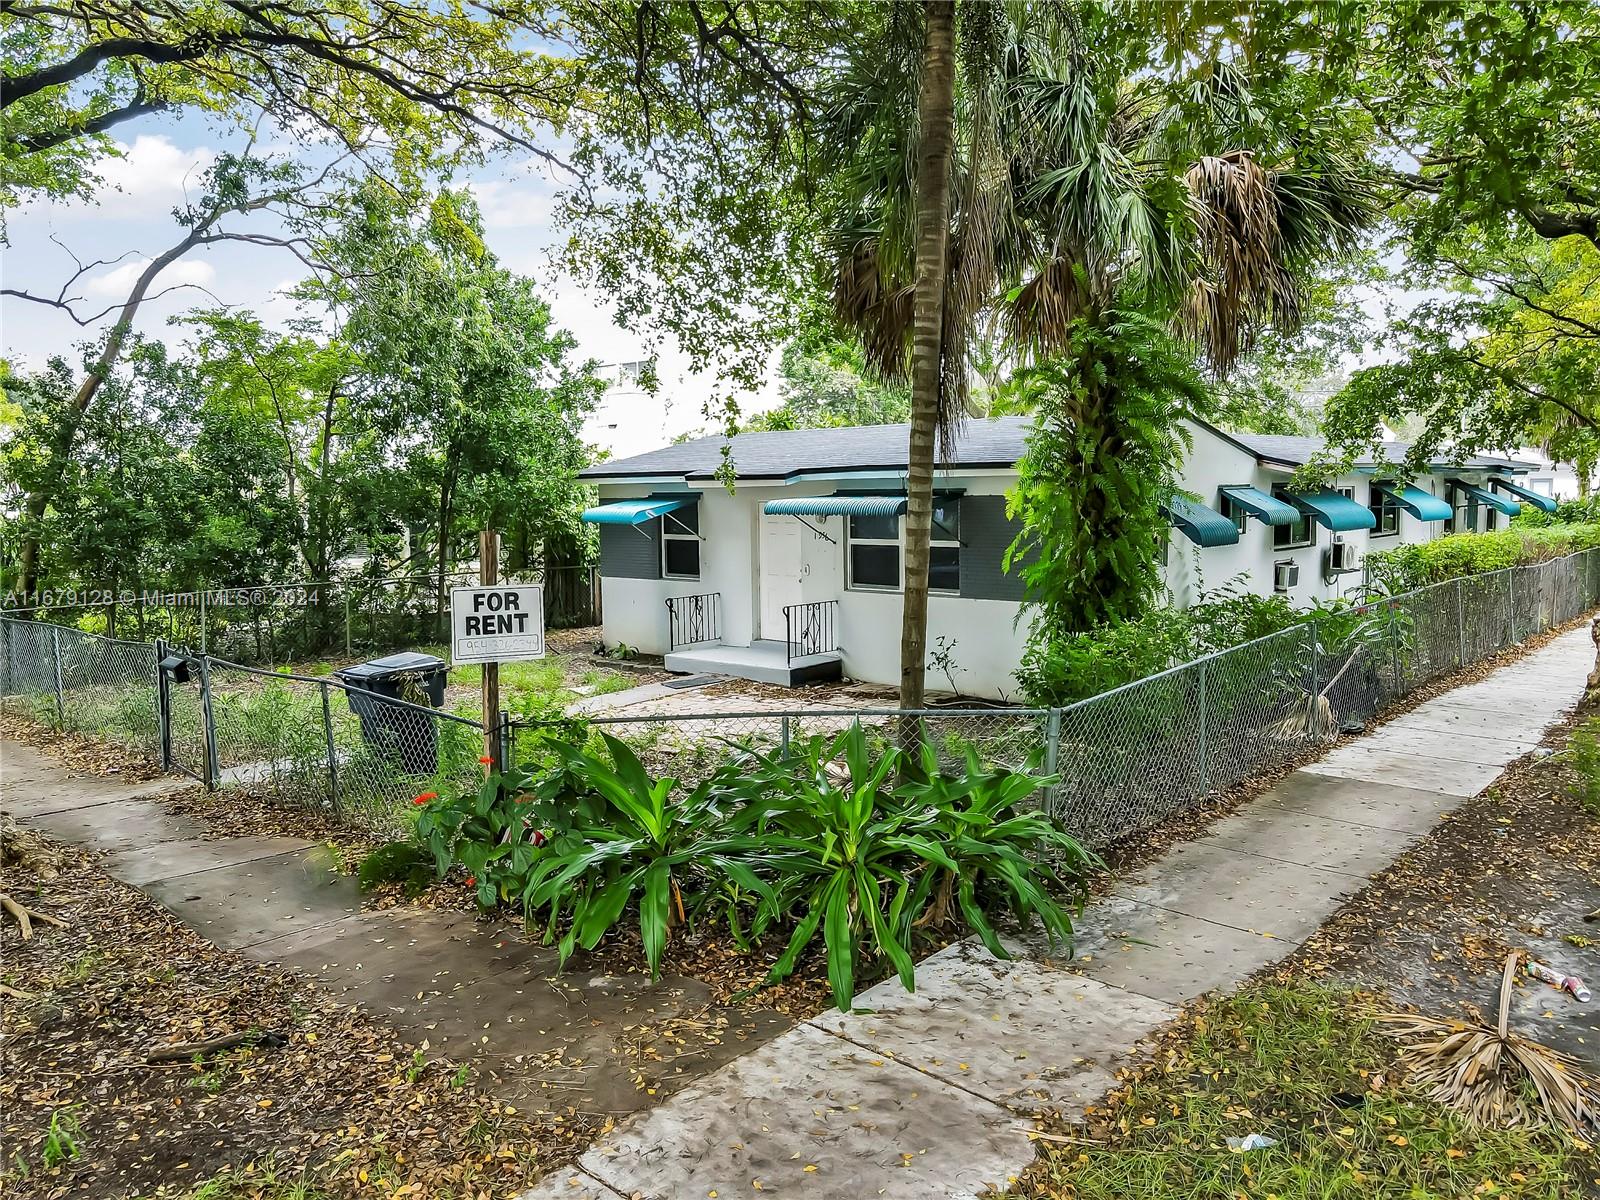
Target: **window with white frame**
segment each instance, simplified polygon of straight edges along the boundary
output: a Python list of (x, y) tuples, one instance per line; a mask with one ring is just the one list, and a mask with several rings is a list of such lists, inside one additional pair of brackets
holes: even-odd
[[(903, 586), (904, 526), (900, 516), (875, 516), (855, 515), (848, 518), (847, 561), (847, 586), (853, 590), (899, 591)], [(931, 591), (959, 594), (960, 585), (960, 561), (959, 498), (935, 497), (930, 541), (929, 586)]]
[(1395, 535), (1399, 530), (1400, 505), (1392, 494), (1382, 488), (1378, 482), (1370, 484), (1370, 501), (1369, 508), (1378, 523), (1369, 533), (1369, 537), (1377, 537)]
[[(1316, 539), (1315, 526), (1311, 517), (1302, 512), (1297, 519), (1289, 523), (1273, 526), (1273, 550), (1283, 550), (1312, 546)], [(1272, 493), (1274, 498), (1290, 503), (1288, 490), (1280, 486), (1274, 486)]]
[(690, 505), (662, 515), (662, 571), (665, 578), (696, 579), (700, 578), (700, 541), (698, 527), (698, 505)]
[(1232, 523), (1237, 531), (1242, 535), (1246, 532), (1248, 512), (1226, 493), (1222, 491), (1219, 495), (1218, 512)]

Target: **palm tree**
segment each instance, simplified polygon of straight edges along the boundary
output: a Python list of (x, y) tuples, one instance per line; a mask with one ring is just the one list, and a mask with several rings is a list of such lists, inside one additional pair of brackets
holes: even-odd
[[(1286, 332), (1298, 325), (1300, 282), (1319, 260), (1349, 252), (1377, 213), (1358, 158), (1333, 143), (1279, 133), (1263, 113), (1238, 69), (1217, 62), (1195, 69), (1177, 90), (1167, 78), (1125, 66), (1104, 44), (1105, 31), (1082, 27), (1074, 9), (973, 4), (960, 8), (953, 154), (949, 160), (948, 212), (924, 199), (934, 161), (924, 157), (926, 89), (914, 104), (918, 60), (887, 36), (870, 63), (845, 69), (834, 91), (829, 143), (849, 149), (838, 170), (835, 305), (840, 320), (859, 333), (874, 368), (891, 378), (912, 370), (914, 411), (909, 489), (901, 703), (921, 705), (926, 619), (926, 505), (931, 505), (932, 424), (947, 436), (961, 418), (966, 385), (965, 348), (983, 314), (999, 310), (1017, 356), (1041, 360), (1089, 352), (1074, 332), (1094, 327), (1096, 354), (1105, 352), (1107, 331), (1133, 327), (1129, 312), (1171, 326), (1215, 373), (1224, 374), (1267, 325)], [(926, 224), (938, 219), (949, 226), (943, 309), (936, 343), (922, 255), (934, 245)], [(1118, 405), (1114, 387), (1077, 405), (1075, 421), (1105, 423), (1077, 433), (1115, 452)], [(1084, 513), (1099, 540), (1119, 538), (1118, 513)], [(940, 369), (937, 395), (929, 395), (935, 345)], [(1094, 590), (1116, 592), (1116, 578), (1099, 578)]]

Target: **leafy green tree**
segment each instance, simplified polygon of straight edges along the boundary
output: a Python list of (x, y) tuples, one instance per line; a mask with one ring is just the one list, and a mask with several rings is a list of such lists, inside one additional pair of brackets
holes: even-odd
[(24, 190), (58, 195), (90, 193), (95, 163), (113, 150), (107, 132), (130, 120), (186, 110), (205, 112), (252, 130), (265, 118), (303, 138), (309, 133), (346, 147), (367, 147), (377, 140), (470, 156), (486, 143), (507, 142), (554, 162), (534, 134), (558, 124), (574, 93), (571, 64), (529, 42), (515, 7), (477, 11), (410, 0), (341, 0), (310, 6), (239, 0), (198, 4), (167, 0), (67, 0), (56, 4), (7, 4), (0, 42), (6, 61), (0, 104), (6, 113), (0, 143), (0, 203), (10, 203)]
[(1531, 443), (1545, 446), (1553, 456), (1592, 469), (1600, 443), (1600, 250), (1576, 235), (1552, 243), (1526, 233), (1519, 238), (1497, 239), (1480, 253), (1452, 256), (1448, 269), (1457, 286), (1449, 295), (1424, 302), (1387, 336), (1396, 360), (1357, 372), (1329, 404), (1325, 418), (1328, 436), (1339, 449), (1322, 468), (1324, 474), (1375, 445), (1389, 426), (1413, 432), (1408, 468), (1417, 473), (1439, 457), (1508, 450)]
[(830, 339), (811, 343), (799, 340), (786, 344), (781, 357), (779, 382), (780, 406), (754, 415), (739, 426), (741, 431), (779, 430), (902, 423), (909, 415), (909, 397), (903, 384), (883, 383), (869, 376), (860, 347)]
[(576, 368), (568, 361), (574, 340), (553, 326), (548, 305), (536, 295), (532, 281), (502, 268), (484, 245), (477, 211), (467, 193), (442, 192), (423, 205), (373, 183), (346, 197), (347, 218), (319, 250), (332, 273), (307, 282), (301, 293), (341, 314), (343, 339), (360, 364), (348, 385), (369, 413), (373, 428), (431, 499), (434, 558), (441, 605), (447, 598), (446, 574), (465, 530), (516, 525), (534, 540), (571, 533), (583, 496), (575, 476), (587, 460), (578, 429), (604, 388), (591, 363)]

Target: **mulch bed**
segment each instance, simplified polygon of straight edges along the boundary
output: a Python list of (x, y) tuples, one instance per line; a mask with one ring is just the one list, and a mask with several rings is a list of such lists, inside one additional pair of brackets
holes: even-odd
[[(7, 887), (14, 897), (69, 922), (66, 930), (36, 925), (34, 939), (22, 942), (9, 924), (4, 931), (5, 983), (32, 997), (5, 1001), (0, 1097), (6, 1154), (4, 1190), (14, 1197), (174, 1195), (220, 1172), (244, 1173), (269, 1167), (283, 1176), (305, 1171), (323, 1191), (342, 1196), (514, 1195), (587, 1144), (598, 1131), (595, 1121), (568, 1112), (522, 1114), (482, 1093), (456, 1064), (407, 1043), (370, 1015), (334, 1004), (297, 973), (217, 948), (148, 899), (98, 870), (94, 857), (22, 831), (8, 835)], [(274, 1035), (260, 1044), (225, 1050), (203, 1060), (148, 1063), (147, 1054), (160, 1047), (253, 1031)], [(59, 1128), (76, 1129), (74, 1156), (46, 1168), (45, 1144), (54, 1115)]]

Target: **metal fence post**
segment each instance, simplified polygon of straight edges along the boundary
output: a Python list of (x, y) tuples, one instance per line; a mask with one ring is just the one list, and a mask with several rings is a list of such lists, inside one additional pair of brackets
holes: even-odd
[(791, 736), (790, 718), (786, 713), (780, 720), (780, 753), (785, 755), (789, 752)]
[(341, 813), (337, 759), (337, 755), (331, 718), (330, 685), (323, 681), (320, 686), (322, 714), (328, 767), (331, 804), (336, 814)]
[[(1062, 710), (1058, 707), (1051, 707), (1046, 715), (1045, 774), (1054, 775), (1058, 768), (1061, 719)], [(1047, 814), (1054, 820), (1056, 804), (1058, 783), (1052, 783), (1047, 790), (1045, 799)]]
[(1198, 666), (1199, 756), (1199, 792), (1203, 795), (1209, 791), (1209, 770), (1208, 707), (1207, 686), (1209, 658), (1202, 658)]
[(1319, 657), (1316, 621), (1312, 619), (1306, 623), (1310, 644), (1310, 672), (1311, 684), (1310, 693), (1313, 710), (1321, 690)]
[(351, 623), (352, 619), (350, 594), (351, 588), (347, 585), (344, 590), (343, 602), (344, 614), (345, 644), (345, 651), (348, 656), (353, 653), (352, 630)]
[(1398, 619), (1398, 608), (1393, 600), (1388, 607), (1392, 662), (1392, 667), (1394, 678), (1394, 693), (1397, 698), (1403, 694), (1404, 684), (1402, 666), (1402, 653), (1400, 625)]
[(1464, 605), (1464, 586), (1462, 580), (1459, 576), (1455, 582), (1458, 623), (1458, 668), (1463, 668), (1467, 665)]
[(494, 768), (499, 772), (503, 772), (509, 768), (511, 757), (511, 719), (507, 710), (498, 710), (496, 721), (495, 758)]
[(207, 789), (214, 791), (220, 786), (220, 761), (217, 744), (208, 658), (203, 653), (199, 658), (201, 681), (201, 705), (203, 744), (203, 782)]
[(60, 641), (60, 628), (52, 625), (53, 673), (57, 725), (59, 729), (65, 729), (64, 710), (64, 688)]
[(1515, 568), (1508, 568), (1506, 574), (1508, 625), (1508, 644), (1515, 644), (1518, 640), (1517, 636), (1514, 579)]
[(158, 638), (153, 642), (156, 666), (156, 699), (160, 761), (164, 773), (172, 769), (172, 746), (170, 690), (166, 671), (162, 665), (168, 655), (168, 647), (164, 639)]
[(204, 589), (200, 594), (200, 649), (203, 656), (207, 651), (207, 597)]

